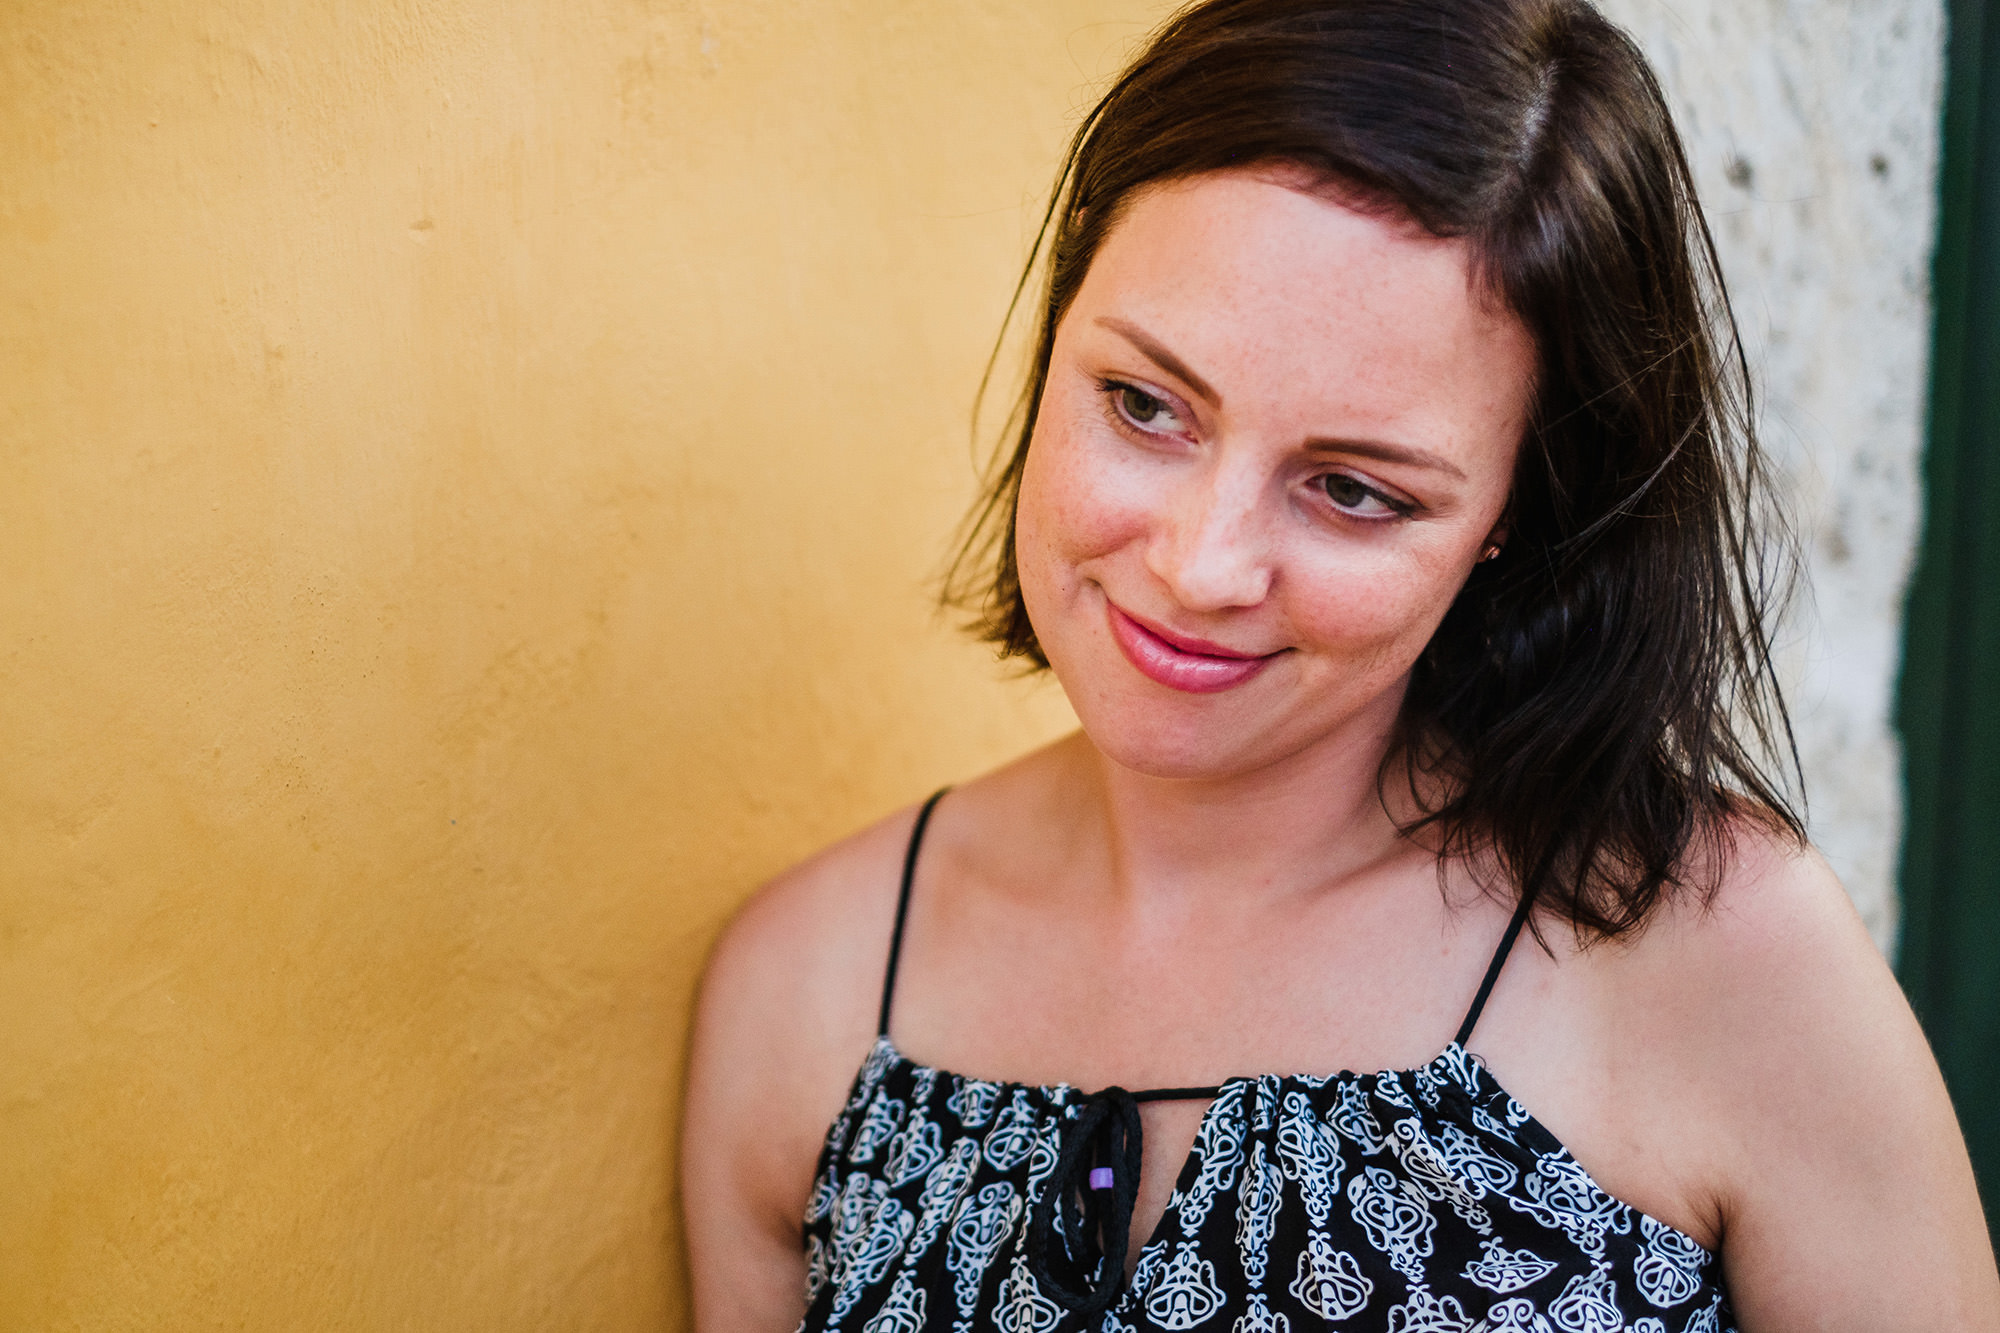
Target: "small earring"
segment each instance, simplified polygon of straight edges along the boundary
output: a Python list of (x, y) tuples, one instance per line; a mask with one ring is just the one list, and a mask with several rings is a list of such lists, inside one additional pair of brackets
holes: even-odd
[(1501, 545), (1497, 543), (1487, 545), (1480, 558), (1480, 562), (1488, 562), (1498, 557), (1501, 552)]

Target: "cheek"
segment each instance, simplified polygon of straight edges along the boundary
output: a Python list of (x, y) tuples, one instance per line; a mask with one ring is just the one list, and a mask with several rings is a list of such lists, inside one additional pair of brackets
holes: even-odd
[(1115, 552), (1145, 533), (1147, 508), (1138, 478), (1123, 475), (1095, 441), (1045, 414), (1037, 429), (1025, 461), (1016, 521), (1016, 554), (1025, 594), (1031, 581), (1041, 593), (1075, 585), (1081, 565)]
[(1062, 550), (1061, 534), (1066, 526), (1059, 511), (1061, 488), (1051, 477), (1048, 454), (1039, 430), (1024, 462), (1013, 533), (1017, 576), (1022, 600), (1046, 654), (1055, 620), (1054, 608), (1065, 599), (1064, 589), (1074, 584), (1068, 572), (1071, 563)]
[(1319, 568), (1298, 570), (1288, 614), (1302, 637), (1331, 648), (1351, 667), (1397, 676), (1415, 663), (1463, 584), (1455, 561), (1442, 552), (1402, 550), (1392, 555), (1354, 557)]

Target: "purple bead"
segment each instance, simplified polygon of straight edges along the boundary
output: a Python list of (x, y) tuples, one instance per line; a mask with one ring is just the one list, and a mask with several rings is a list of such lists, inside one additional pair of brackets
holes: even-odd
[(1089, 1185), (1092, 1190), (1104, 1190), (1113, 1188), (1114, 1182), (1114, 1173), (1111, 1167), (1098, 1167), (1091, 1170), (1089, 1174)]

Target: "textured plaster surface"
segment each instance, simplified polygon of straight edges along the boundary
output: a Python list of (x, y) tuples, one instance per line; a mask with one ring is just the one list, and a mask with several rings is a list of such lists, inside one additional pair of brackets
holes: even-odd
[[(0, 1329), (646, 1329), (684, 1326), (670, 1152), (691, 987), (715, 927), (758, 880), (836, 834), (1066, 726), (1059, 698), (997, 679), (984, 653), (939, 629), (924, 584), (970, 489), (965, 410), (1055, 156), (1089, 89), (1163, 7), (1064, 0), (797, 4), (789, 0), (369, 3), (322, 10), (265, 0), (171, 0), (144, 6), (0, 6), (0, 753)], [(1938, 23), (1933, 7), (1625, 5), (1679, 98), (1768, 390), (1770, 428), (1806, 492), (1820, 616), (1793, 654), (1819, 835), (1883, 933), (1896, 792), (1885, 718), (1898, 596), (1911, 545)]]
[(1807, 562), (1807, 591), (1785, 632), (1782, 657), (1805, 775), (1812, 836), (1841, 876), (1879, 944), (1892, 949), (1897, 918), (1894, 876), (1901, 826), (1901, 773), (1890, 710), (1900, 657), (1901, 607), (1922, 518), (1919, 473), (1929, 337), (1929, 264), (1933, 237), (1943, 14), (1934, 0), (1605, 0), (1604, 8), (1637, 37), (1660, 73), (1688, 145), (1762, 397), (1764, 439), (1785, 473)]
[(720, 921), (757, 882), (835, 836), (1068, 726), (1054, 692), (1014, 686), (935, 620), (926, 581), (972, 488), (967, 407), (1080, 87), (1139, 25), (1124, 6), (1026, 0), (941, 6), (608, 0), (297, 5), (271, 0), (171, 0), (149, 5), (0, 5), (0, 848), (0, 1330), (640, 1330), (683, 1324), (671, 1161), (683, 1037), (696, 971)]

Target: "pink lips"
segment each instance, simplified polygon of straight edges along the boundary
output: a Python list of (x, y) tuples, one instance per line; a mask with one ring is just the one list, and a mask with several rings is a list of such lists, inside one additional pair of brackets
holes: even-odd
[(1257, 675), (1278, 654), (1244, 655), (1202, 640), (1187, 638), (1137, 621), (1107, 600), (1107, 616), (1112, 636), (1129, 661), (1149, 679), (1177, 690), (1194, 693), (1216, 693), (1239, 686)]

